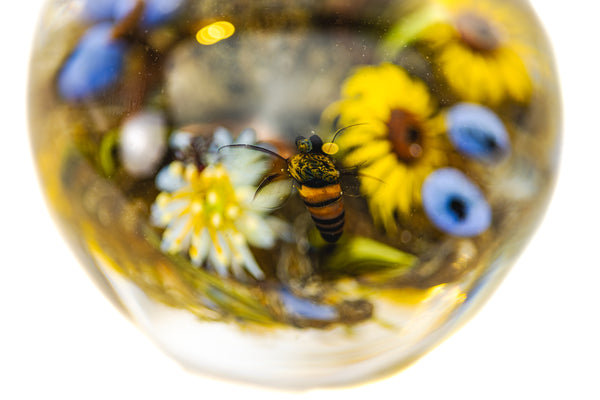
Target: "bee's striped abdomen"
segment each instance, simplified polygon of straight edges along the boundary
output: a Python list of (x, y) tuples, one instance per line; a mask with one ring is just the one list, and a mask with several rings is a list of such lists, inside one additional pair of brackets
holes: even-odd
[(304, 185), (299, 186), (299, 193), (312, 217), (321, 235), (325, 241), (332, 243), (337, 241), (343, 233), (344, 219), (344, 208), (341, 187), (339, 183), (333, 184), (321, 187), (311, 187)]

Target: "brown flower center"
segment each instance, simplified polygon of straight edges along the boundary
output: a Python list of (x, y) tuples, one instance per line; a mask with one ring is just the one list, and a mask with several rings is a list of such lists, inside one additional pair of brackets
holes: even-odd
[(417, 119), (414, 115), (402, 110), (394, 109), (391, 113), (390, 119), (387, 124), (388, 128), (388, 138), (392, 144), (392, 149), (399, 159), (406, 163), (412, 163), (422, 156), (423, 152), (423, 138), (422, 129)]
[(456, 22), (457, 28), (462, 41), (474, 50), (483, 52), (496, 50), (502, 43), (502, 35), (498, 28), (486, 19), (472, 12), (465, 12), (457, 17)]

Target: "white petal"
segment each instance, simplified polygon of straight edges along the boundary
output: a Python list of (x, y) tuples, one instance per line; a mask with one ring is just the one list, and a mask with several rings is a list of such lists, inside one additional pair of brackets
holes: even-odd
[(213, 245), (210, 250), (209, 255), (209, 260), (218, 273), (223, 276), (228, 276), (228, 267), (230, 263), (231, 257), (231, 251), (228, 246), (221, 233), (217, 232), (216, 237), (216, 244), (213, 240)]
[(245, 261), (245, 268), (255, 279), (260, 280), (264, 280), (265, 276), (263, 272), (258, 265), (252, 254), (248, 251), (246, 256), (244, 257)]
[(190, 228), (186, 230), (186, 231), (180, 241), (178, 247), (182, 250), (188, 250), (190, 247), (191, 242), (192, 238), (192, 230), (190, 225)]
[(199, 234), (193, 235), (191, 245), (195, 247), (197, 252), (196, 256), (192, 258), (193, 264), (199, 266), (203, 263), (208, 255), (211, 245), (211, 240), (210, 235), (206, 227), (204, 227)]
[(161, 244), (161, 250), (168, 252), (175, 252), (183, 249), (182, 244), (187, 239), (186, 236), (191, 234), (190, 225), (191, 217), (188, 213), (182, 216), (173, 220), (168, 226), (163, 234), (163, 238)]
[(162, 191), (169, 192), (173, 192), (180, 189), (186, 185), (186, 183), (183, 177), (183, 164), (176, 161), (161, 169), (157, 175), (155, 179), (155, 184), (158, 189)]
[(247, 212), (239, 219), (235, 223), (236, 228), (243, 234), (248, 242), (253, 246), (261, 248), (271, 248), (275, 243), (275, 238), (273, 232), (264, 219), (257, 214), (251, 212)]
[(238, 233), (231, 236), (231, 245), (234, 252), (239, 259), (237, 262), (243, 265), (246, 270), (255, 278), (259, 280), (264, 279), (265, 275), (260, 268), (242, 235)]
[(230, 268), (234, 276), (240, 279), (243, 279), (245, 275), (244, 270), (242, 266), (241, 260), (235, 257), (234, 257), (231, 262)]
[(213, 135), (213, 140), (210, 146), (218, 149), (223, 146), (232, 144), (233, 140), (232, 136), (229, 130), (223, 127), (217, 127)]
[(254, 144), (256, 141), (256, 133), (254, 129), (248, 128), (242, 131), (239, 135), (235, 141), (235, 143), (240, 144)]
[(213, 135), (213, 140), (209, 146), (208, 150), (203, 156), (203, 160), (207, 165), (211, 165), (217, 163), (225, 155), (218, 150), (224, 146), (232, 144), (233, 140), (231, 133), (227, 129), (222, 127), (218, 127), (215, 131)]
[(177, 150), (184, 150), (191, 147), (192, 139), (193, 135), (191, 133), (181, 130), (177, 130), (170, 135), (169, 141), (169, 145), (172, 149)]
[(182, 211), (188, 206), (188, 200), (177, 200), (175, 201), (169, 201), (165, 206), (160, 206), (155, 202), (151, 207), (151, 221), (155, 226), (164, 227), (170, 224), (173, 219), (177, 218)]

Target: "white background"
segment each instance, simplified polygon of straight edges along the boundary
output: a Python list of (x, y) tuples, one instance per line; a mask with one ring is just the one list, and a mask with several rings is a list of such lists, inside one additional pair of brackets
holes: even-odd
[(350, 399), (369, 398), (428, 399), (600, 399), (599, 256), (599, 201), (597, 193), (600, 151), (599, 61), (597, 41), (600, 36), (599, 21), (590, 0), (553, 1), (531, 0), (553, 40), (564, 92), (565, 118), (562, 170), (552, 204), (536, 236), (496, 294), (472, 321), (411, 367), (390, 379), (350, 389), (318, 391), (299, 394), (275, 392), (190, 375), (161, 353), (152, 343), (108, 303), (81, 269), (57, 233), (43, 203), (32, 166), (26, 125), (25, 100), (27, 60), (33, 31), (42, 0), (26, 0), (6, 5), (0, 26), (3, 54), (1, 63), (0, 196), (0, 399), (38, 399), (47, 398), (76, 399), (198, 399), (214, 397), (253, 399)]

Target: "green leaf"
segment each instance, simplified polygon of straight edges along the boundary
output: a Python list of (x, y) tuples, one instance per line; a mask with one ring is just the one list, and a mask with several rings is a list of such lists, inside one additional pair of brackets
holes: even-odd
[(421, 7), (416, 11), (400, 20), (388, 33), (384, 38), (381, 45), (380, 50), (383, 54), (393, 55), (403, 48), (417, 40), (426, 28), (437, 22), (448, 20), (448, 15), (446, 10), (437, 4), (433, 3), (426, 6)]
[(339, 243), (331, 255), (325, 259), (324, 267), (327, 271), (332, 272), (351, 275), (375, 272), (385, 270), (392, 270), (399, 272), (410, 269), (415, 263), (417, 259), (414, 255), (409, 254), (395, 248), (374, 240), (363, 237), (353, 237), (345, 241)]
[(98, 155), (98, 160), (101, 172), (104, 177), (111, 177), (115, 173), (116, 169), (115, 151), (118, 143), (118, 132), (115, 130), (108, 132), (103, 138), (100, 144)]

